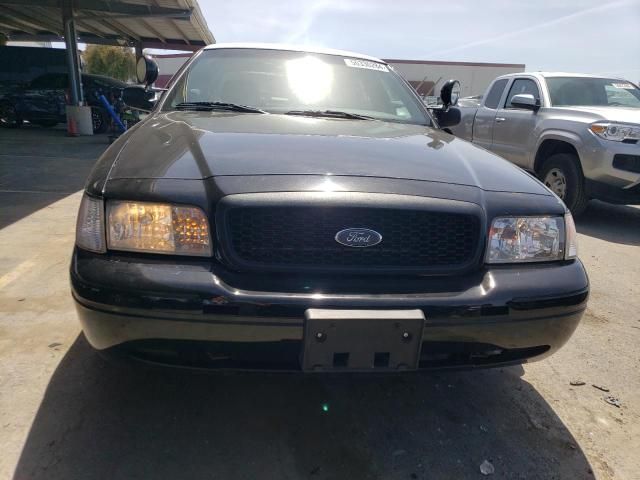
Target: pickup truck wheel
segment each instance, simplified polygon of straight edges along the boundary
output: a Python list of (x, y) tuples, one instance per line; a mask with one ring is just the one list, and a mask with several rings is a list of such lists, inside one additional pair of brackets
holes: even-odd
[(562, 153), (550, 156), (543, 164), (539, 174), (539, 177), (546, 186), (562, 199), (574, 216), (580, 215), (586, 208), (589, 199), (586, 195), (584, 177), (579, 167), (579, 158), (571, 154)]

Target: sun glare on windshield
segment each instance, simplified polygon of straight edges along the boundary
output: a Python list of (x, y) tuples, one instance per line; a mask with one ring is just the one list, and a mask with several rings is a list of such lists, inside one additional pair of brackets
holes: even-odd
[(286, 62), (286, 71), (288, 84), (292, 91), (299, 101), (305, 104), (313, 104), (322, 101), (330, 94), (333, 83), (333, 70), (332, 66), (314, 57), (307, 56), (301, 58), (290, 60)]

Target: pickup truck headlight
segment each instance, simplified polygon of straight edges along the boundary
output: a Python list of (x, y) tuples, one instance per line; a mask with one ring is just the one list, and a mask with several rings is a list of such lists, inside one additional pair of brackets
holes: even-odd
[(109, 249), (118, 250), (164, 254), (203, 256), (211, 256), (211, 243), (207, 218), (200, 208), (177, 205), (141, 202), (107, 201), (107, 244)]
[(493, 220), (489, 233), (486, 262), (495, 264), (554, 261), (575, 258), (577, 254), (576, 231), (572, 216), (568, 214), (563, 217), (557, 216), (523, 217), (498, 217)]
[(629, 125), (605, 122), (593, 123), (589, 128), (592, 132), (602, 138), (613, 141), (636, 140), (640, 140), (640, 126), (637, 127)]

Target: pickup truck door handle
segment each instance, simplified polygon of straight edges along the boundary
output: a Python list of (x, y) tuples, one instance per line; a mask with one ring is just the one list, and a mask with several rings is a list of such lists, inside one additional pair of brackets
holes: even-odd
[(500, 123), (506, 121), (506, 118), (502, 117), (495, 117), (495, 121), (498, 123)]

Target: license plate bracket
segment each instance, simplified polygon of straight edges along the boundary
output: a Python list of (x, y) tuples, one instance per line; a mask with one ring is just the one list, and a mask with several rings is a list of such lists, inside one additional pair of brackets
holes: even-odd
[(302, 367), (304, 371), (385, 371), (414, 370), (418, 368), (425, 318), (422, 310), (348, 310), (326, 309), (308, 309), (305, 313), (304, 347), (302, 355)]

